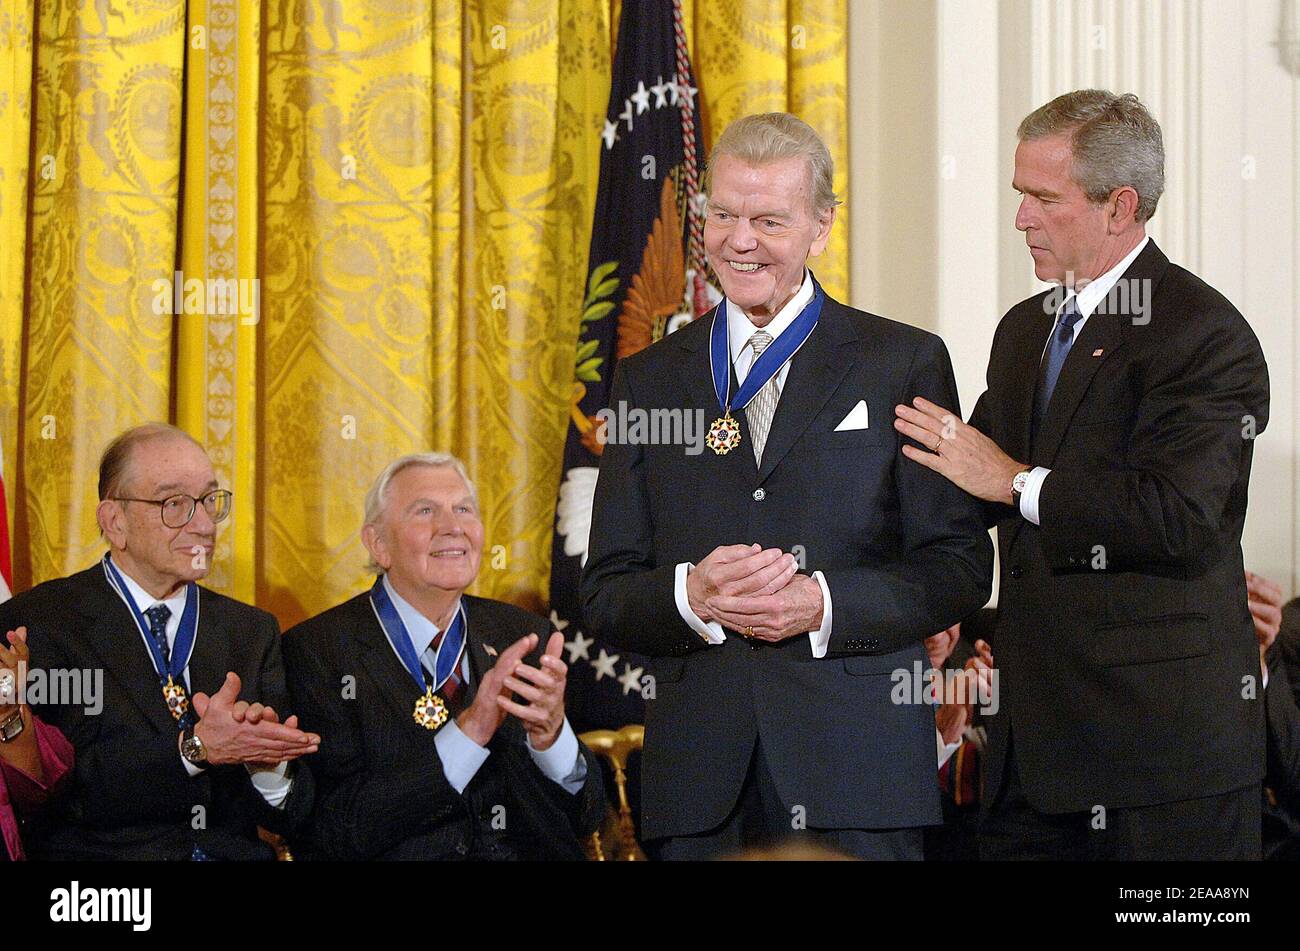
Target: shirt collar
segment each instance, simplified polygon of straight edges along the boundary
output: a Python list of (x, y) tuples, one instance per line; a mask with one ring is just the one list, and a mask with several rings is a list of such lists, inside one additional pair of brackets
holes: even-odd
[(171, 596), (164, 600), (157, 599), (150, 594), (114, 560), (114, 566), (123, 580), (128, 591), (140, 614), (144, 614), (147, 609), (158, 603), (166, 605), (171, 610), (171, 617), (178, 618), (184, 609), (187, 593), (188, 585), (184, 584)]
[(1083, 318), (1087, 319), (1107, 296), (1136, 258), (1151, 240), (1148, 234), (1128, 255), (1100, 277), (1084, 286), (1063, 303), (1062, 308), (1071, 299), (1076, 299), (1079, 312)]
[[(407, 631), (409, 637), (418, 657), (424, 654), (440, 631), (439, 627), (398, 594), (385, 573), (382, 582)], [(459, 610), (460, 602), (458, 598), (456, 609)]]
[(781, 309), (772, 321), (762, 328), (756, 327), (744, 313), (741, 308), (728, 301), (725, 311), (728, 319), (728, 333), (731, 361), (735, 362), (746, 348), (750, 338), (756, 330), (763, 329), (775, 339), (790, 326), (799, 314), (811, 300), (814, 292), (810, 272), (805, 268), (803, 283), (792, 299)]

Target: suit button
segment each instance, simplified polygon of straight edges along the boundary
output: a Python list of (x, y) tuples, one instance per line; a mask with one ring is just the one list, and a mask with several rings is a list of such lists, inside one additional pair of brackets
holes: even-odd
[(765, 489), (760, 487), (753, 492), (752, 497), (755, 501), (762, 501), (765, 499), (766, 495)]
[(1015, 565), (1010, 568), (1010, 576), (1015, 579), (1021, 578), (1023, 574), (1023, 570), (1021, 566)]
[(457, 844), (455, 848), (456, 853), (463, 856), (468, 853), (468, 846), (463, 842)]

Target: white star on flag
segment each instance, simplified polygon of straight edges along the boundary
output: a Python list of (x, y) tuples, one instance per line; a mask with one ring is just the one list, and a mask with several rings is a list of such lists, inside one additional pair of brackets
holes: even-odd
[(659, 76), (656, 84), (649, 88), (656, 95), (655, 108), (660, 108), (667, 105), (667, 92), (669, 84), (664, 83), (662, 76)]
[(606, 150), (611, 149), (617, 137), (617, 124), (607, 119), (606, 118), (602, 134), (605, 144)]
[(639, 80), (637, 91), (631, 95), (630, 100), (637, 105), (636, 113), (639, 115), (649, 109), (649, 91), (645, 86), (644, 82)]
[(550, 613), (550, 621), (552, 626), (555, 631), (563, 632), (569, 625), (569, 621), (559, 617), (556, 611), (553, 608)]
[(593, 661), (592, 665), (595, 671), (595, 679), (598, 683), (605, 676), (616, 678), (615, 665), (619, 659), (620, 654), (608, 655), (604, 648), (601, 648), (597, 660)]
[(618, 678), (618, 682), (623, 685), (625, 696), (634, 691), (640, 692), (641, 688), (641, 678), (643, 671), (642, 667), (632, 668), (630, 664), (624, 663), (625, 673)]
[(580, 630), (575, 629), (574, 639), (566, 642), (566, 649), (569, 654), (569, 665), (575, 664), (579, 658), (590, 661), (589, 648), (594, 642), (594, 638), (586, 638)]

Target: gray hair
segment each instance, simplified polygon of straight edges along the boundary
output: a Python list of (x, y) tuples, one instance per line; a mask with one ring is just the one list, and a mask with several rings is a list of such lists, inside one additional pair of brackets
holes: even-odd
[(773, 112), (746, 116), (731, 122), (718, 138), (709, 157), (703, 184), (705, 195), (711, 192), (711, 170), (721, 155), (729, 155), (753, 167), (795, 157), (805, 158), (809, 166), (812, 206), (815, 216), (820, 217), (840, 203), (833, 189), (833, 160), (825, 143), (806, 122), (788, 113)]
[[(452, 454), (443, 452), (422, 452), (403, 455), (389, 463), (379, 474), (366, 494), (363, 527), (379, 525), (387, 505), (390, 486), (393, 479), (404, 470), (418, 466), (451, 468), (463, 479), (477, 509), (479, 502), (477, 490), (462, 461)], [(367, 570), (378, 573), (385, 570), (370, 557), (367, 562)]]
[(1161, 129), (1157, 121), (1134, 94), (1117, 95), (1108, 91), (1089, 89), (1067, 93), (1036, 109), (1020, 123), (1017, 134), (1021, 142), (1069, 133), (1073, 158), (1073, 176), (1091, 202), (1104, 202), (1115, 189), (1130, 185), (1140, 196), (1136, 219), (1143, 223), (1153, 216), (1165, 186), (1164, 163), (1165, 156)]

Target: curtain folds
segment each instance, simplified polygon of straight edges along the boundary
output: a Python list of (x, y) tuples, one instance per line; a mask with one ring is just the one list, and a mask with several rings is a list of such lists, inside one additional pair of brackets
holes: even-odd
[[(365, 489), (384, 463), (402, 452), (441, 448), (461, 455), (478, 485), (487, 532), (477, 592), (538, 608), (545, 603), (552, 522), (566, 424), (618, 4), (609, 0), (5, 0), (0, 23), (0, 437), (10, 501), (17, 588), (83, 568), (102, 550), (94, 521), (97, 456), (114, 432), (149, 419), (173, 420), (209, 447), (220, 481), (235, 493), (234, 514), (221, 530), (209, 584), (274, 612), (286, 626), (354, 594), (367, 582), (358, 535)], [(703, 102), (705, 138), (744, 112), (790, 109), (812, 122), (832, 148), (842, 195), (847, 161), (846, 0), (686, 0), (683, 10)], [(842, 219), (816, 273), (832, 295), (847, 294), (847, 222)]]

